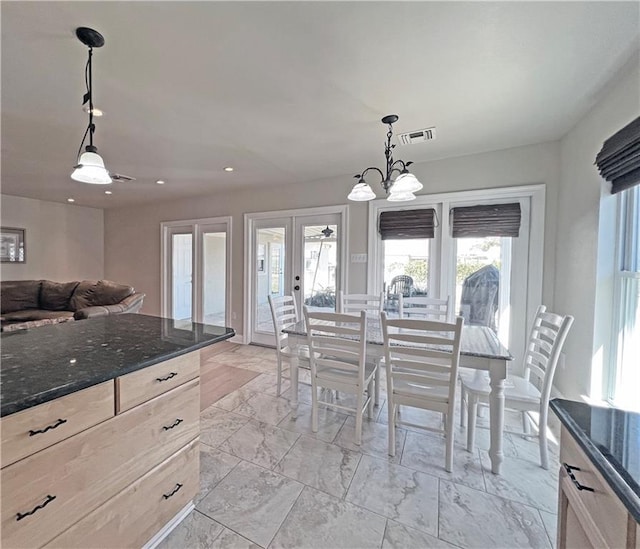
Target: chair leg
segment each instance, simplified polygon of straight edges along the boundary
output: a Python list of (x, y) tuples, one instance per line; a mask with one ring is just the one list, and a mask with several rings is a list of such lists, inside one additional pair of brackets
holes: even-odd
[(312, 432), (316, 433), (318, 430), (318, 401), (317, 386), (314, 379), (312, 382)]
[(547, 432), (547, 419), (546, 414), (540, 414), (539, 435), (539, 443), (540, 451), (541, 465), (543, 469), (549, 469), (548, 451)]
[(379, 406), (380, 396), (380, 367), (379, 360), (376, 361), (375, 380), (375, 406)]
[(465, 427), (466, 419), (465, 410), (466, 392), (464, 388), (464, 386), (461, 382), (460, 410), (460, 425), (461, 427)]
[(395, 406), (387, 398), (388, 414), (388, 426), (389, 446), (389, 450), (388, 452), (391, 457), (395, 456)]
[(475, 433), (477, 409), (478, 405), (477, 396), (472, 393), (467, 393), (467, 410), (468, 414), (467, 423), (467, 451), (473, 452), (475, 441)]
[(369, 419), (372, 419), (373, 415), (374, 403), (373, 390), (374, 392), (374, 381), (373, 379), (369, 382), (367, 391), (368, 395), (368, 404), (367, 408), (368, 416)]
[(361, 445), (362, 431), (363, 413), (364, 401), (362, 388), (357, 396), (356, 413), (356, 429), (355, 444), (359, 446)]
[(277, 357), (277, 396), (281, 396), (281, 390), (282, 370), (282, 360), (279, 354)]
[(522, 420), (523, 432), (526, 436), (531, 434), (531, 423), (528, 415), (526, 411), (522, 411)]
[(445, 468), (447, 472), (452, 472), (453, 468), (453, 457), (454, 435), (454, 421), (453, 414), (446, 414), (445, 419), (446, 452), (446, 461)]

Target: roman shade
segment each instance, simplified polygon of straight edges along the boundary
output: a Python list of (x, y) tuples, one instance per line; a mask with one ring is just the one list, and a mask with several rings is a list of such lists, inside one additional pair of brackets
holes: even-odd
[(435, 211), (431, 208), (424, 209), (404, 210), (385, 211), (380, 214), (379, 219), (379, 230), (382, 240), (393, 239), (405, 239), (434, 238), (435, 216)]
[(605, 141), (602, 148), (596, 157), (596, 164), (602, 177), (612, 183), (611, 193), (614, 194), (640, 184), (640, 116)]
[(518, 237), (519, 233), (521, 218), (520, 204), (516, 202), (507, 204), (480, 205), (465, 207), (456, 207), (451, 209), (451, 218), (452, 236), (457, 238), (470, 237)]

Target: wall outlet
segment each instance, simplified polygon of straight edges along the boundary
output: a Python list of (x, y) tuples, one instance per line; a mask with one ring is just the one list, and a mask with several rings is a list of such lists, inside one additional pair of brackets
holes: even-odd
[(351, 254), (351, 263), (366, 263), (368, 258), (367, 253), (361, 253), (357, 254)]

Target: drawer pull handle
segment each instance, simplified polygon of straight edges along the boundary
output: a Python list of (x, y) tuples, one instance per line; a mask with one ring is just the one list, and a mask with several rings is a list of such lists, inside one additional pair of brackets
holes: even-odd
[(174, 428), (184, 421), (183, 419), (178, 418), (172, 425), (168, 426), (163, 426), (164, 431), (165, 430), (169, 430)]
[(46, 428), (38, 430), (29, 430), (29, 436), (33, 436), (39, 434), (45, 433), (50, 430), (55, 429), (60, 426), (67, 422), (67, 420), (65, 419), (58, 419), (55, 424), (47, 426)]
[(563, 463), (563, 466), (569, 477), (572, 481), (578, 490), (585, 491), (594, 492), (593, 488), (586, 486), (580, 483), (575, 476), (572, 471), (582, 471), (579, 467), (568, 465), (567, 463)]
[(181, 489), (183, 485), (179, 483), (177, 483), (176, 486), (173, 491), (168, 494), (163, 494), (163, 498), (166, 499), (168, 499), (174, 495)]
[(156, 378), (157, 381), (160, 382), (166, 381), (178, 375), (177, 372), (171, 372), (167, 377), (161, 378)]
[(26, 517), (32, 515), (38, 511), (38, 510), (42, 509), (48, 505), (52, 501), (57, 498), (55, 496), (47, 495), (45, 501), (41, 504), (37, 506), (29, 512), (23, 513), (17, 513), (16, 521), (20, 521)]

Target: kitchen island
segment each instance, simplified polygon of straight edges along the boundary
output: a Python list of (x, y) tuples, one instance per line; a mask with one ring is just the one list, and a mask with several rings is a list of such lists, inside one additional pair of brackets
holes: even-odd
[(592, 548), (624, 547), (640, 548), (640, 414), (612, 408), (592, 406), (582, 402), (554, 399), (549, 405), (561, 421), (560, 462), (558, 525), (558, 549), (571, 547)]
[(128, 313), (2, 334), (0, 382), (0, 425), (2, 436), (2, 526), (1, 543), (3, 547), (139, 547), (156, 542), (173, 525), (191, 510), (199, 482), (198, 454), (200, 349), (234, 336), (233, 329)]

